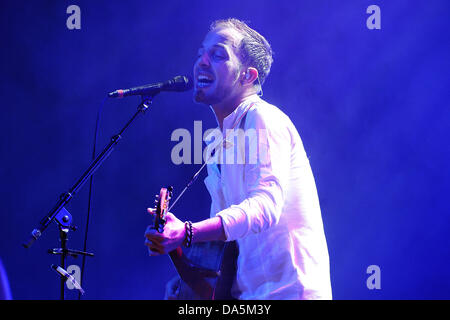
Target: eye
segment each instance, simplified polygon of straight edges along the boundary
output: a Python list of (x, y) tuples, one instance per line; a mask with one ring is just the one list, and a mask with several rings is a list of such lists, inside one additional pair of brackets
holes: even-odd
[(203, 55), (204, 51), (204, 49), (200, 48), (197, 52), (197, 58), (199, 58)]
[(223, 53), (218, 50), (214, 50), (212, 53), (212, 57), (217, 60), (221, 60), (226, 59), (226, 57)]

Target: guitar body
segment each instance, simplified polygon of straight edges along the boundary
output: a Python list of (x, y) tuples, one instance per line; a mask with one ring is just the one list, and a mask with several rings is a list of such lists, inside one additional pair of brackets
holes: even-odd
[[(195, 243), (189, 248), (183, 250), (180, 247), (169, 253), (171, 259), (180, 277), (180, 281), (176, 295), (178, 300), (232, 300), (231, 290), (236, 272), (236, 264), (238, 253), (236, 242), (211, 241), (209, 242)], [(172, 192), (172, 187), (167, 188), (161, 188), (159, 196), (157, 196), (156, 212), (154, 226), (158, 231), (162, 232), (166, 221), (166, 217)]]
[[(191, 248), (186, 249), (186, 257), (190, 263), (195, 267), (195, 276), (192, 280), (185, 276), (184, 277), (179, 273), (181, 278), (177, 292), (177, 300), (232, 300), (231, 290), (236, 272), (237, 247), (235, 242), (212, 241), (212, 242), (195, 243)], [(175, 263), (171, 255), (173, 263)]]

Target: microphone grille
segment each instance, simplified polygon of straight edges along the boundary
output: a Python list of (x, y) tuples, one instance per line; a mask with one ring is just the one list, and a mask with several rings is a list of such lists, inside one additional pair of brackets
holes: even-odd
[(193, 82), (189, 77), (185, 76), (177, 76), (170, 80), (169, 79), (169, 83), (167, 87), (168, 91), (179, 91), (177, 92), (187, 91), (193, 88)]

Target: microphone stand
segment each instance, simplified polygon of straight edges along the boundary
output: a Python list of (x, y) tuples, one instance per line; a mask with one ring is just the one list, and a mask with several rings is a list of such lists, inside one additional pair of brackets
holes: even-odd
[[(72, 215), (63, 207), (57, 215), (56, 214), (55, 220), (59, 227), (60, 240), (61, 244), (61, 248), (49, 249), (48, 253), (56, 255), (61, 255), (61, 266), (57, 266), (53, 265), (51, 267), (61, 275), (60, 284), (60, 299), (63, 300), (65, 299), (64, 288), (66, 280), (73, 280), (76, 282), (73, 278), (65, 269), (65, 260), (68, 254), (76, 258), (78, 255), (89, 256), (94, 256), (94, 254), (77, 250), (67, 249), (68, 234), (69, 230), (75, 231), (76, 227), (72, 225)], [(82, 294), (84, 291), (80, 286), (79, 290)]]
[[(39, 226), (33, 230), (28, 240), (22, 244), (25, 248), (29, 248), (42, 234), (52, 221), (57, 222), (60, 232), (60, 236), (61, 248), (49, 250), (50, 254), (61, 254), (61, 268), (65, 269), (65, 259), (67, 255), (77, 256), (78, 254), (86, 256), (92, 256), (94, 254), (76, 250), (67, 249), (67, 242), (69, 229), (75, 231), (76, 227), (72, 226), (72, 215), (64, 208), (78, 192), (86, 182), (98, 169), (101, 165), (109, 156), (122, 137), (122, 135), (125, 131), (137, 117), (139, 114), (144, 113), (148, 109), (152, 102), (153, 97), (160, 92), (155, 92), (153, 95), (141, 96), (141, 101), (136, 112), (118, 133), (112, 137), (110, 142), (105, 147), (101, 153), (93, 160), (87, 169), (72, 187), (67, 192), (62, 194), (57, 202), (52, 209), (40, 222)], [(64, 286), (66, 278), (61, 275), (61, 300), (64, 300)]]

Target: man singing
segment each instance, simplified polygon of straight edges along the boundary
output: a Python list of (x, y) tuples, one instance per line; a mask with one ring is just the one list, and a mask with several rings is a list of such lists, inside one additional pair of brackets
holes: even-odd
[(272, 52), (269, 44), (264, 37), (243, 22), (236, 19), (214, 21), (200, 48), (194, 67), (194, 101), (211, 106), (223, 134), (237, 129), (263, 131), (257, 146), (263, 146), (264, 151), (256, 157), (248, 156), (256, 161), (208, 163), (208, 177), (204, 180), (212, 199), (211, 218), (192, 224), (192, 234), (188, 234), (184, 223), (169, 212), (164, 230), (161, 234), (151, 227), (147, 228), (145, 236), (150, 255), (164, 254), (186, 244), (216, 240), (229, 242), (235, 240), (239, 250), (237, 269), (232, 291), (235, 299), (332, 299), (328, 252), (316, 187), (308, 159), (298, 132), (288, 117), (279, 109), (261, 99), (258, 95), (272, 65)]

